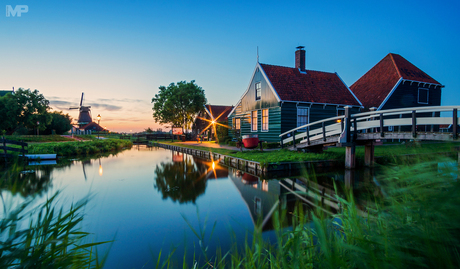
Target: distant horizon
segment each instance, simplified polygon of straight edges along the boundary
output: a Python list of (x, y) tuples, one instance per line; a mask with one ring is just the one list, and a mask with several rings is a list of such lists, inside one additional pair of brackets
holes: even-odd
[[(77, 118), (78, 112), (67, 109), (80, 103), (81, 92), (85, 92), (85, 105), (91, 105), (92, 115), (102, 115), (101, 125), (118, 132), (141, 131), (149, 127), (154, 130), (163, 127), (153, 121), (151, 100), (161, 86), (191, 80), (204, 89), (209, 105), (235, 105), (246, 90), (257, 62), (294, 68), (295, 47), (305, 45), (307, 69), (337, 73), (349, 87), (389, 53), (399, 54), (443, 85), (441, 105), (460, 105), (460, 96), (456, 93), (460, 87), (460, 54), (456, 45), (460, 43), (460, 23), (457, 12), (460, 8), (460, 2), (444, 1), (390, 1), (380, 2), (354, 1), (350, 3), (295, 1), (280, 3), (276, 1), (238, 1), (230, 2), (192, 1), (174, 1), (164, 2), (140, 1), (127, 5), (125, 1), (86, 1), (26, 0), (20, 5), (27, 5), (27, 11), (18, 16), (0, 16), (3, 33), (0, 37), (5, 52), (0, 67), (0, 89), (36, 89), (50, 101), (51, 107)], [(15, 7), (14, 2), (6, 3)]]

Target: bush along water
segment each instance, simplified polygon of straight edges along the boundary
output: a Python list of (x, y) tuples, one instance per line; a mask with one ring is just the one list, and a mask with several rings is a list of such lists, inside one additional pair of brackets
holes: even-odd
[(51, 143), (33, 144), (29, 145), (29, 154), (56, 154), (59, 156), (66, 156), (83, 155), (114, 151), (120, 150), (124, 148), (129, 148), (132, 146), (132, 142), (128, 140), (114, 139), (106, 139), (102, 140), (96, 140), (77, 142), (55, 143)]
[[(257, 225), (249, 241), (242, 246), (235, 245), (227, 252), (223, 253), (219, 250), (214, 255), (205, 255), (205, 260), (192, 260), (193, 268), (460, 268), (460, 211), (460, 185), (456, 161), (453, 164), (452, 159), (439, 159), (435, 161), (412, 161), (406, 165), (380, 167), (381, 174), (374, 179), (379, 183), (379, 196), (373, 196), (374, 191), (369, 191), (374, 199), (368, 208), (358, 208), (351, 191), (344, 197), (336, 196), (341, 205), (341, 210), (332, 216), (319, 209), (320, 204), (314, 209), (301, 204), (289, 212), (282, 210), (275, 211), (272, 220), (277, 237), (275, 244), (264, 241)], [(170, 263), (164, 262), (164, 268), (168, 268)], [(182, 268), (187, 268), (188, 261)], [(289, 228), (284, 228), (289, 223)]]

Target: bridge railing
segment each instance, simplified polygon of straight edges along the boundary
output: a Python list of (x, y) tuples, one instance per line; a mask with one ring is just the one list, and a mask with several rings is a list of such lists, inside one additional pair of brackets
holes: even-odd
[[(344, 131), (344, 124), (345, 115), (329, 118), (300, 126), (291, 130), (280, 135), (281, 141), (281, 148), (282, 146), (292, 141), (295, 148), (297, 139), (302, 139), (300, 143), (305, 143), (310, 144), (310, 142), (316, 140), (321, 139), (325, 140), (329, 136), (340, 134)], [(283, 136), (287, 136), (285, 135), (290, 136), (284, 139), (283, 140)], [(300, 133), (295, 133), (299, 131), (305, 131)], [(321, 126), (318, 129), (317, 126)]]
[[(458, 112), (460, 106), (434, 106), (430, 107), (417, 107), (366, 112), (350, 115), (350, 108), (346, 107), (344, 116), (333, 117), (311, 123), (295, 128), (280, 135), (280, 143), (282, 147), (291, 141), (296, 148), (296, 140), (302, 139), (299, 143), (306, 143), (309, 145), (312, 141), (320, 139), (326, 141), (327, 137), (340, 135), (338, 142), (343, 143), (349, 143), (355, 140), (358, 132), (380, 132), (380, 136), (384, 138), (384, 133), (385, 129), (398, 127), (400, 132), (402, 126), (409, 126), (413, 137), (417, 137), (417, 126), (423, 125), (430, 126), (430, 132), (434, 132), (434, 126), (445, 125), (452, 125), (453, 139), (457, 139), (458, 135), (457, 125), (459, 121)], [(440, 112), (452, 112), (451, 117), (440, 117)], [(319, 126), (319, 128), (313, 128)], [(282, 137), (290, 136), (286, 138)]]

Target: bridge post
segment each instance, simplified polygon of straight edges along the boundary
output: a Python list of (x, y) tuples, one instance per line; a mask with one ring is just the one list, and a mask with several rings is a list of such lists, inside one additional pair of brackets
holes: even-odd
[(384, 124), (383, 117), (383, 113), (380, 113), (380, 136), (383, 137), (384, 137), (384, 126), (383, 122)]
[(355, 116), (353, 119), (353, 125), (354, 129), (353, 136), (352, 138), (353, 142), (357, 140), (357, 119)]
[(283, 148), (283, 138), (281, 135), (280, 140), (280, 146), (282, 150)]
[(307, 144), (310, 145), (309, 129), (311, 127), (307, 126), (306, 130)]
[(295, 136), (295, 132), (296, 131), (292, 132), (293, 142), (293, 147), (296, 148)]
[(326, 141), (326, 136), (325, 131), (326, 133), (325, 128), (325, 122), (322, 122), (322, 129), (323, 137), (323, 141)]
[(453, 109), (453, 132), (452, 130), (453, 138), (454, 140), (458, 138), (457, 131), (458, 131), (457, 128), (458, 123), (457, 108)]
[(350, 114), (350, 110), (351, 106), (345, 106), (345, 119), (346, 137), (346, 143), (350, 143), (351, 142), (350, 135), (351, 127)]
[(412, 112), (412, 136), (415, 138), (417, 134), (416, 133), (416, 112), (414, 109)]
[(365, 145), (365, 154), (364, 159), (366, 168), (367, 167), (373, 167), (374, 165), (374, 145), (373, 141), (371, 141)]
[(352, 146), (346, 146), (345, 166), (346, 169), (354, 169), (355, 167), (356, 156), (355, 155), (355, 145), (350, 145)]

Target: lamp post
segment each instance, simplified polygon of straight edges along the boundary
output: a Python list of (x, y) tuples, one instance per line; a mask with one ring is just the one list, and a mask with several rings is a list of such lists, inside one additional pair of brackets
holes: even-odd
[[(98, 123), (98, 127), (100, 127), (99, 122), (100, 124), (101, 116), (99, 113), (97, 117)], [(98, 138), (99, 140), (99, 136), (100, 130), (98, 130)]]

